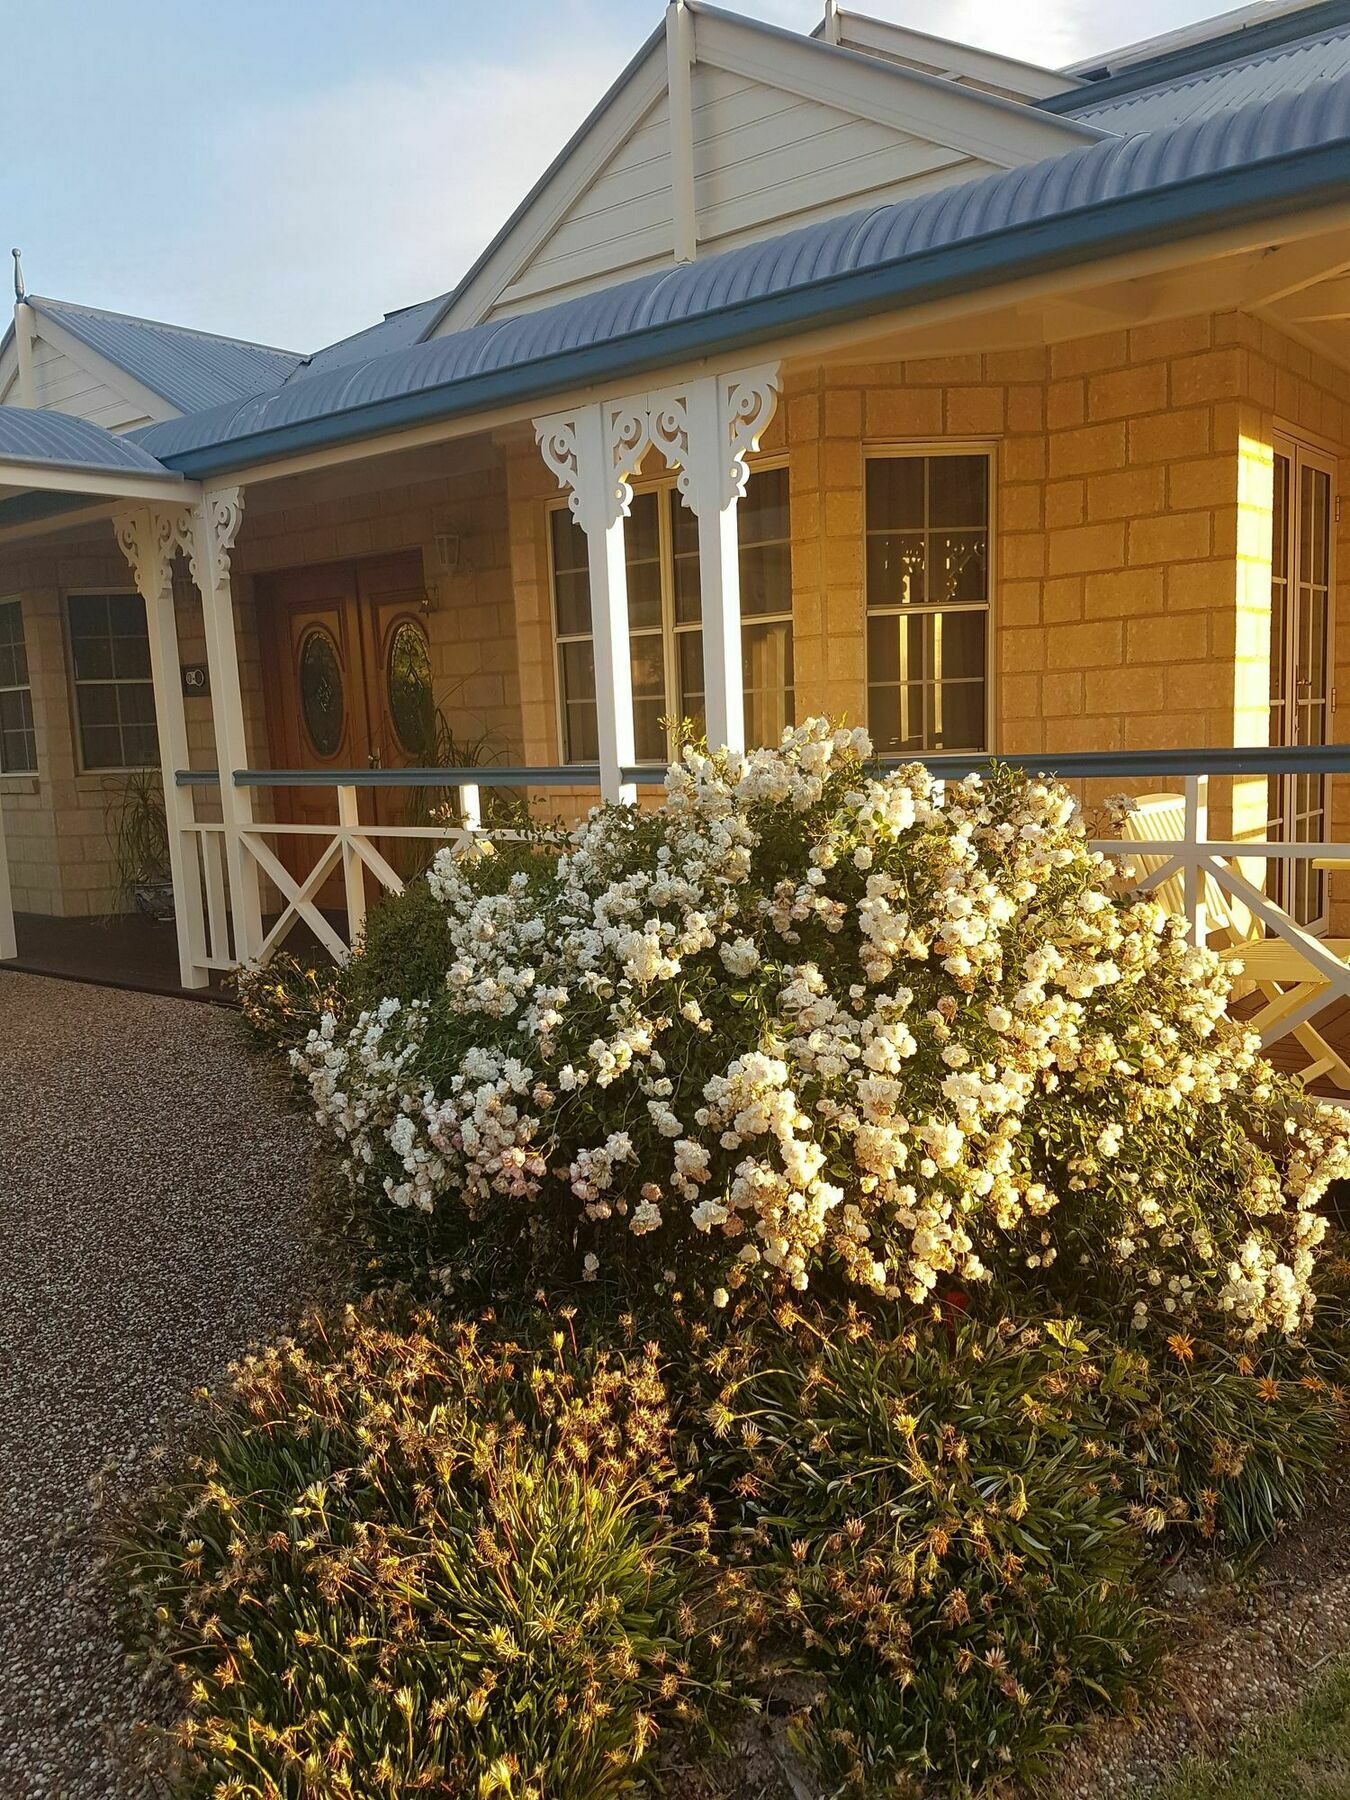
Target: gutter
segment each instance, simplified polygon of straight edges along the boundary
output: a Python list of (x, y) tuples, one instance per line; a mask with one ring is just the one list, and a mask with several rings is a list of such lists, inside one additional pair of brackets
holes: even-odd
[(1176, 242), (1215, 226), (1257, 220), (1323, 205), (1344, 204), (1350, 189), (1350, 138), (1292, 152), (998, 230), (936, 249), (856, 269), (594, 344), (326, 415), (163, 456), (164, 466), (200, 480), (272, 458), (332, 447), (355, 439), (550, 397), (603, 380), (624, 381), (681, 360), (738, 354), (778, 338), (1002, 285), (1018, 279), (1089, 263), (1124, 247)]

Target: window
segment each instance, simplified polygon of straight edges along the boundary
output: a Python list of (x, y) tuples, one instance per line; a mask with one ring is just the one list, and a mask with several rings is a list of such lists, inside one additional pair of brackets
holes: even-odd
[[(1319, 746), (1329, 742), (1332, 665), (1335, 464), (1316, 451), (1287, 439), (1275, 439), (1274, 454), (1271, 585), (1270, 742), (1273, 746)], [(1272, 841), (1321, 842), (1327, 838), (1328, 797), (1326, 776), (1317, 773), (1279, 774), (1268, 777), (1268, 835)], [(1330, 924), (1326, 876), (1306, 859), (1291, 858), (1272, 864), (1274, 898), (1305, 928), (1320, 931)]]
[(16, 599), (0, 602), (0, 774), (36, 772), (36, 747), (29, 675), (21, 602)]
[[(701, 730), (705, 713), (697, 520), (670, 482), (636, 493), (625, 532), (636, 757), (642, 762), (664, 762), (669, 750), (664, 720), (690, 718)], [(739, 509), (742, 652), (747, 743), (772, 744), (794, 720), (788, 472), (784, 467), (754, 471)], [(569, 762), (592, 762), (599, 756), (586, 537), (565, 506), (550, 513), (558, 669), (564, 759)]]
[(153, 767), (158, 761), (157, 733), (144, 603), (138, 594), (75, 594), (67, 597), (71, 657), (82, 766), (87, 770)]
[(985, 454), (882, 455), (868, 459), (866, 473), (866, 559), (868, 723), (875, 747), (882, 753), (983, 750), (986, 746), (986, 683), (989, 594), (989, 514), (990, 458)]

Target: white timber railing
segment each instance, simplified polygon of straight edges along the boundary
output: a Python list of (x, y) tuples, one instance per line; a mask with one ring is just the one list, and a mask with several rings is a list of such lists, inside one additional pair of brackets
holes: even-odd
[[(992, 761), (1063, 781), (1075, 790), (1085, 820), (1107, 809), (1091, 794), (1164, 782), (1139, 808), (1140, 827), (1125, 815), (1120, 836), (1090, 836), (1091, 847), (1119, 863), (1121, 887), (1154, 892), (1187, 918), (1194, 938), (1243, 963), (1265, 1003), (1254, 1019), (1266, 1045), (1292, 1033), (1310, 1047), (1311, 1020), (1336, 1000), (1350, 1000), (1350, 941), (1324, 937), (1330, 908), (1312, 925), (1300, 923), (1276, 897), (1271, 867), (1283, 865), (1283, 892), (1292, 887), (1288, 870), (1312, 868), (1325, 884), (1336, 871), (1350, 872), (1350, 842), (1286, 840), (1266, 833), (1266, 782), (1318, 781), (1323, 818), (1331, 818), (1330, 777), (1350, 773), (1350, 745), (1305, 748), (884, 758), (882, 767), (919, 760), (941, 779), (988, 770)], [(183, 985), (203, 986), (220, 972), (269, 959), (298, 926), (340, 964), (360, 939), (372, 899), (404, 888), (393, 845), (412, 840), (434, 849), (472, 837), (483, 829), (483, 790), (495, 788), (566, 802), (573, 814), (599, 797), (601, 771), (597, 765), (552, 766), (330, 770), (236, 770), (229, 786), (248, 799), (268, 789), (326, 789), (332, 797), (328, 821), (255, 819), (253, 805), (231, 806), (219, 795), (219, 818), (199, 818), (194, 794), (221, 788), (215, 771), (177, 772), (176, 902)], [(362, 795), (377, 790), (435, 790), (444, 817), (421, 824), (362, 818)], [(0, 961), (16, 954), (12, 907), (0, 835)], [(1210, 836), (1211, 788), (1232, 782), (1228, 836)], [(625, 765), (620, 772), (626, 792), (660, 784), (662, 769)], [(239, 872), (253, 891), (237, 904)], [(1334, 1061), (1350, 1088), (1350, 1065)], [(294, 850), (300, 839), (313, 846), (312, 855)], [(496, 838), (515, 835), (493, 826)]]
[[(1251, 1021), (1266, 1048), (1288, 1035), (1298, 1036), (1313, 1059), (1312, 1071), (1350, 1089), (1350, 1064), (1311, 1030), (1311, 1020), (1338, 1001), (1350, 1000), (1350, 941), (1320, 935), (1331, 911), (1329, 901), (1317, 926), (1302, 923), (1271, 893), (1279, 867), (1287, 888), (1297, 867), (1319, 871), (1324, 880), (1337, 871), (1350, 874), (1350, 844), (1321, 836), (1300, 841), (1268, 836), (1264, 823), (1247, 830), (1240, 823), (1224, 838), (1210, 836), (1211, 793), (1216, 781), (1231, 781), (1228, 815), (1255, 814), (1264, 822), (1268, 809), (1267, 782), (1302, 778), (1320, 781), (1323, 818), (1331, 819), (1330, 776), (1350, 772), (1350, 745), (1281, 748), (1007, 755), (991, 759), (1031, 774), (1053, 776), (1073, 788), (1083, 783), (1117, 783), (1130, 810), (1124, 811), (1119, 836), (1089, 836), (1089, 847), (1119, 862), (1122, 890), (1157, 893), (1169, 909), (1186, 917), (1194, 941), (1218, 950), (1257, 993)], [(991, 757), (920, 757), (933, 774), (953, 778), (990, 768)], [(1165, 780), (1176, 790), (1138, 798), (1126, 785)], [(1080, 793), (1079, 802), (1085, 821), (1110, 810), (1104, 796), (1094, 805)]]
[[(338, 964), (346, 961), (364, 929), (372, 888), (397, 895), (406, 881), (381, 845), (412, 841), (434, 849), (456, 844), (482, 831), (482, 789), (561, 790), (598, 796), (599, 770), (594, 764), (562, 767), (395, 768), (325, 771), (303, 770), (236, 771), (232, 784), (241, 790), (326, 789), (333, 795), (332, 822), (308, 822), (251, 818), (233, 829), (251, 874), (269, 887), (278, 904), (264, 912), (258, 941), (249, 944), (229, 900), (227, 841), (231, 829), (221, 820), (198, 820), (191, 804), (181, 827), (186, 879), (197, 883), (189, 912), (201, 927), (189, 953), (197, 981), (247, 963), (266, 962), (297, 926), (304, 926)], [(361, 794), (376, 790), (433, 790), (442, 801), (445, 820), (403, 824), (361, 818)], [(180, 790), (217, 789), (220, 781), (215, 771), (179, 771), (175, 780)], [(284, 846), (300, 842), (312, 846), (313, 855), (294, 858), (306, 865), (299, 873), (287, 859)], [(629, 770), (634, 782), (661, 779), (650, 770)], [(513, 827), (493, 828), (496, 839), (518, 835)]]

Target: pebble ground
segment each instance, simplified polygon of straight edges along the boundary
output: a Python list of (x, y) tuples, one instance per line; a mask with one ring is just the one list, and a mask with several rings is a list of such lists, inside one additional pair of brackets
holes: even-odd
[(192, 1413), (191, 1390), (215, 1381), (250, 1342), (284, 1328), (323, 1282), (305, 1210), (312, 1136), (276, 1078), (249, 1052), (237, 1014), (211, 1006), (0, 971), (0, 1752), (0, 1800), (139, 1800), (144, 1791), (125, 1757), (138, 1710), (138, 1684), (88, 1587), (91, 1484), (110, 1459), (130, 1481)]
[[(1136, 1729), (1108, 1727), (1069, 1754), (1055, 1789), (1055, 1800), (1146, 1800), (1180, 1758), (1192, 1752), (1219, 1758), (1242, 1730), (1292, 1708), (1327, 1662), (1350, 1653), (1350, 1491), (1343, 1490), (1333, 1503), (1300, 1520), (1233, 1584), (1205, 1577), (1201, 1562), (1190, 1575), (1183, 1568), (1173, 1582), (1174, 1626), (1181, 1642), (1162, 1670), (1159, 1705), (1144, 1716)], [(1308, 1788), (1308, 1800), (1332, 1800), (1330, 1790)]]

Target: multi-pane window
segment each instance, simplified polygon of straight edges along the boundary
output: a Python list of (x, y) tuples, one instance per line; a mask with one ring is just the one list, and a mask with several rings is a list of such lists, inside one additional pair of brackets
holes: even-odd
[(0, 774), (33, 773), (36, 769), (36, 745), (28, 665), (21, 602), (16, 599), (0, 602)]
[(71, 594), (67, 599), (70, 648), (82, 766), (88, 770), (150, 767), (159, 762), (154, 701), (144, 603), (136, 593)]
[[(1274, 452), (1271, 585), (1270, 744), (1283, 747), (1325, 745), (1329, 740), (1330, 726), (1334, 511), (1334, 464), (1312, 450), (1288, 440), (1277, 440)], [(1273, 841), (1318, 842), (1326, 838), (1328, 800), (1326, 776), (1310, 772), (1273, 775), (1268, 780), (1269, 807), (1268, 834)], [(1304, 928), (1323, 930), (1328, 923), (1326, 876), (1307, 859), (1290, 858), (1272, 865), (1274, 896)]]
[[(666, 722), (689, 718), (701, 731), (704, 721), (704, 680), (697, 520), (670, 482), (637, 492), (625, 528), (625, 536), (636, 757), (642, 762), (665, 762), (669, 751)], [(738, 513), (742, 628), (742, 659), (747, 743), (773, 744), (794, 718), (788, 470), (774, 467), (752, 473)], [(586, 538), (567, 508), (550, 513), (559, 683), (565, 761), (590, 763), (599, 755)]]
[(990, 459), (986, 454), (892, 454), (869, 458), (866, 470), (866, 559), (868, 726), (875, 746), (881, 753), (983, 750), (986, 746), (986, 696), (989, 583)]

